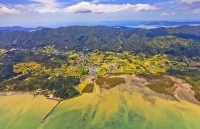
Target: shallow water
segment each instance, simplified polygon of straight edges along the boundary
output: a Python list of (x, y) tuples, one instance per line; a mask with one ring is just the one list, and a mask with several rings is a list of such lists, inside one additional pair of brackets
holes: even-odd
[(42, 118), (57, 102), (48, 100), (45, 97), (41, 96), (37, 96), (37, 97), (33, 99), (33, 95), (15, 95), (13, 96), (1, 96), (0, 99), (0, 129), (35, 129), (39, 127), (41, 125), (40, 122)]
[(0, 128), (5, 129), (157, 129), (196, 129), (200, 128), (200, 107), (194, 104), (184, 101), (179, 102), (177, 101), (167, 100), (155, 97), (144, 95), (140, 93), (134, 91), (128, 88), (126, 90), (116, 87), (115, 88), (108, 90), (101, 91), (101, 93), (97, 92), (90, 94), (85, 94), (76, 98), (64, 101), (60, 103), (60, 104), (46, 120), (41, 124), (40, 122), (44, 115), (50, 111), (50, 109), (58, 102), (45, 99), (43, 96), (37, 96), (34, 100), (32, 95), (22, 95), (8, 96), (0, 97)]
[(154, 97), (148, 96), (144, 96), (143, 94), (128, 90), (129, 91), (122, 91), (117, 87), (110, 90), (104, 91), (100, 95), (94, 94), (85, 94), (79, 97), (69, 100), (62, 102), (59, 106), (51, 115), (41, 127), (45, 129), (54, 129), (59, 127), (60, 129), (65, 128), (77, 129), (81, 128), (90, 129), (135, 129), (141, 128), (148, 129), (154, 129), (158, 128), (167, 129), (195, 129), (200, 128), (200, 107), (185, 101), (177, 102), (179, 101), (166, 100)]

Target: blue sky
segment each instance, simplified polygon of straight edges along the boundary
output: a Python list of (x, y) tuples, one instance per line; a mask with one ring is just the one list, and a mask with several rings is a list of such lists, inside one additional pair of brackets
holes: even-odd
[(193, 21), (200, 20), (200, 0), (138, 0), (84, 0), (86, 1), (78, 0), (0, 0), (0, 26), (12, 26), (16, 25), (25, 26), (46, 26), (61, 25), (65, 23), (86, 22), (114, 21), (185, 21)]

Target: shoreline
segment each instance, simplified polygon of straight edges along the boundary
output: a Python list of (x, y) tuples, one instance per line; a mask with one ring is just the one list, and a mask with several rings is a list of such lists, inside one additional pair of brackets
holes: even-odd
[[(140, 77), (136, 75), (130, 75), (124, 74), (126, 75), (117, 75), (109, 76), (110, 78), (117, 77), (121, 77), (125, 79), (125, 83), (117, 85), (116, 87), (119, 87), (120, 90), (130, 90), (130, 89), (136, 92), (140, 93), (144, 95), (144, 98), (147, 98), (151, 96), (157, 97), (168, 100), (177, 101), (187, 101), (189, 102), (197, 105), (200, 106), (200, 102), (194, 97), (195, 94), (193, 90), (192, 89), (192, 85), (191, 85), (182, 79), (172, 76), (168, 76), (171, 80), (175, 82), (174, 87), (173, 85), (174, 91), (172, 92), (174, 96), (165, 94), (155, 92), (146, 86), (149, 83), (147, 79), (143, 77)], [(33, 95), (34, 93), (34, 91), (28, 91), (30, 92), (24, 91), (0, 91), (0, 97), (10, 96), (21, 95)], [(106, 90), (100, 87), (99, 91), (100, 90), (98, 94), (102, 94), (100, 93)], [(93, 92), (94, 94), (95, 92), (95, 88)], [(68, 100), (70, 100), (69, 99), (65, 99)], [(79, 97), (82, 95), (78, 96)], [(73, 98), (69, 98), (71, 99)]]
[(21, 95), (32, 95), (35, 93), (33, 91), (27, 92), (23, 91), (25, 92), (21, 91), (15, 91), (17, 92), (13, 91), (0, 91), (0, 97), (7, 96)]

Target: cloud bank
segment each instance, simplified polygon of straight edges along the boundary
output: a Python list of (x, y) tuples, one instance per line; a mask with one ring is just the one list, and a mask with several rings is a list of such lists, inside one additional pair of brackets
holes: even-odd
[(200, 2), (200, 0), (177, 0), (178, 3), (188, 4), (192, 4), (198, 2)]
[(10, 9), (6, 7), (0, 8), (0, 12), (1, 11), (0, 15), (5, 14), (17, 14), (20, 12), (18, 11), (25, 12), (29, 12), (48, 13), (55, 13), (59, 12), (68, 13), (107, 13), (124, 12), (132, 12), (141, 11), (154, 10), (158, 10), (159, 8), (157, 6), (148, 4), (124, 4), (99, 4), (100, 0), (95, 0), (91, 2), (87, 2), (83, 1), (76, 4), (75, 4), (68, 6), (64, 5), (67, 3), (59, 2), (56, 0), (28, 0), (32, 2), (32, 4), (26, 5), (20, 5), (20, 4), (12, 6), (12, 9)]
[(67, 7), (64, 10), (64, 12), (71, 13), (112, 13), (116, 12), (133, 11), (131, 12), (139, 11), (156, 10), (160, 9), (159, 8), (155, 6), (147, 4), (138, 4), (134, 5), (128, 4), (120, 4), (122, 5), (116, 4), (95, 4), (88, 2), (80, 2), (80, 3)]
[(176, 15), (176, 13), (161, 13), (160, 16), (169, 16)]
[(15, 9), (11, 9), (6, 7), (0, 7), (0, 15), (14, 15), (19, 14), (20, 11)]
[[(79, 0), (74, 0), (74, 2), (77, 1), (76, 3), (62, 2), (57, 1), (59, 0), (27, 0), (31, 3), (27, 4), (19, 4), (11, 5), (13, 4), (5, 5), (0, 3), (0, 15), (14, 15), (36, 13), (42, 13), (40, 14), (49, 13), (90, 13), (99, 14), (106, 13), (127, 12), (136, 12), (145, 11), (162, 10), (173, 9), (176, 14), (179, 14), (175, 12), (182, 10), (181, 11), (184, 13), (200, 13), (200, 0), (176, 0), (168, 2), (163, 2), (151, 5), (152, 4), (128, 4), (130, 3), (124, 4), (115, 4), (114, 1), (116, 0), (94, 0), (90, 2), (84, 1), (78, 2)], [(173, 15), (175, 14), (171, 14), (163, 13), (164, 14), (160, 14), (160, 16), (166, 16)], [(102, 4), (107, 1), (111, 1), (114, 3), (106, 4)], [(170, 2), (170, 6), (168, 5)], [(173, 8), (170, 7), (173, 6)]]
[(179, 4), (182, 4), (186, 6), (187, 8), (187, 13), (199, 13), (200, 11), (200, 0), (177, 0), (178, 5)]

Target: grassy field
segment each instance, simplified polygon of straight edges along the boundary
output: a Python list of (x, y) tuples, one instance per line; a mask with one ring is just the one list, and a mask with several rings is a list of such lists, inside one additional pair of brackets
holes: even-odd
[(82, 93), (92, 93), (94, 88), (94, 84), (87, 84), (86, 86), (82, 91)]
[(150, 84), (147, 85), (150, 89), (156, 92), (166, 94), (172, 95), (171, 91), (172, 92), (170, 88), (171, 88), (173, 87), (175, 83), (168, 77), (163, 76), (147, 75), (146, 74), (146, 78), (149, 80)]
[(111, 89), (112, 88), (122, 83), (126, 83), (125, 82), (124, 78), (116, 77), (112, 78), (108, 78), (106, 81), (106, 85), (107, 83)]
[(99, 76), (96, 81), (96, 83), (100, 86), (104, 84), (106, 80), (106, 78), (105, 77), (101, 77)]
[(27, 74), (31, 72), (40, 72), (44, 70), (44, 69), (41, 65), (36, 62), (27, 62), (25, 63), (19, 63), (15, 65), (13, 65), (13, 71), (16, 73), (22, 73), (23, 75)]
[(99, 76), (96, 81), (96, 82), (99, 86), (106, 85), (110, 88), (112, 88), (122, 83), (126, 83), (125, 82), (124, 78), (116, 77), (111, 78), (101, 77)]
[(88, 84), (89, 80), (87, 79), (85, 80), (78, 85), (78, 91), (81, 93), (85, 88)]

